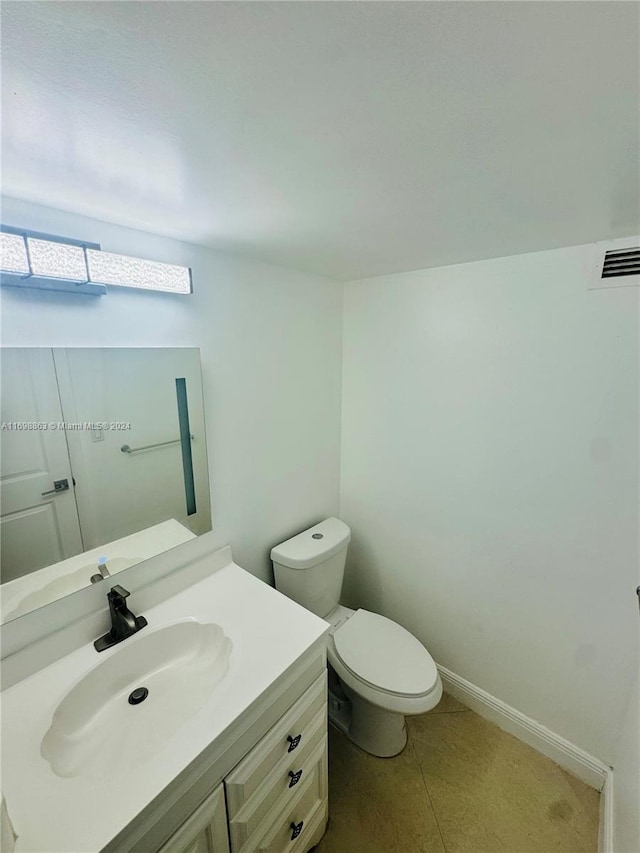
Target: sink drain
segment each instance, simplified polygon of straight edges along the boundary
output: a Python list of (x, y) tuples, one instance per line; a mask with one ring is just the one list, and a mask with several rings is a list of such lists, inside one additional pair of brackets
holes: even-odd
[(145, 687), (140, 687), (133, 690), (129, 696), (128, 699), (129, 704), (135, 705), (139, 704), (144, 701), (147, 697), (149, 693), (148, 689)]

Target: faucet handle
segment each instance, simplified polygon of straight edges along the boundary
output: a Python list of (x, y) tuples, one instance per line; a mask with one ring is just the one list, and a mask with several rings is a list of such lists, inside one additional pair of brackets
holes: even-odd
[(128, 591), (120, 585), (116, 583), (111, 589), (108, 594), (109, 598), (114, 601), (119, 599), (123, 600), (130, 595), (130, 592)]

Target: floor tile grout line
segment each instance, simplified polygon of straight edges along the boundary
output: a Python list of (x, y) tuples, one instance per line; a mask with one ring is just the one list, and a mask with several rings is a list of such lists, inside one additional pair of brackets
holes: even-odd
[(468, 713), (472, 710), (468, 708), (460, 708), (462, 709), (457, 709), (438, 711), (432, 711), (424, 716), (435, 716), (443, 714)]
[(410, 744), (423, 781), (423, 783), (427, 796), (442, 843), (445, 853), (449, 853), (444, 838), (437, 815), (428, 787), (424, 774), (413, 739), (410, 729), (407, 727), (408, 740)]

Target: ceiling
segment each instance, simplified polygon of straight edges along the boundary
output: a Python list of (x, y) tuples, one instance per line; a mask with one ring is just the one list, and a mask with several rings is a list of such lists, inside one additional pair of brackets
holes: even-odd
[(2, 191), (6, 195), (344, 280), (607, 239), (638, 232), (639, 4), (632, 2), (102, 2), (16, 2), (2, 2)]

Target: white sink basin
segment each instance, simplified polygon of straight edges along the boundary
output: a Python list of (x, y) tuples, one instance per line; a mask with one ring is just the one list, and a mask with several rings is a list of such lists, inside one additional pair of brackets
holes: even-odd
[[(213, 691), (228, 673), (232, 643), (218, 624), (190, 619), (185, 619), (155, 630), (144, 628), (135, 636), (100, 654), (106, 656), (74, 686), (56, 708), (50, 727), (41, 742), (41, 753), (58, 777), (103, 778), (141, 763), (167, 746), (169, 740), (210, 698)], [(130, 704), (129, 695), (138, 688), (146, 688), (149, 694), (138, 704)]]

